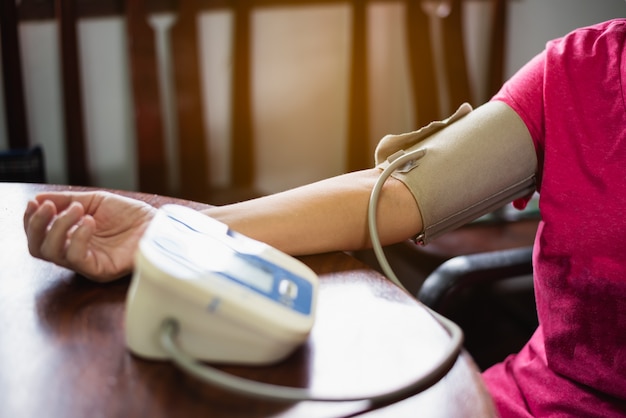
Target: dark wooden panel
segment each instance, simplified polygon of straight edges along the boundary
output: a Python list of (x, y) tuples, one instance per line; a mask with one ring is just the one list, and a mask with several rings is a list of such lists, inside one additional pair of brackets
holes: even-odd
[[(77, 17), (98, 17), (120, 15), (124, 15), (126, 11), (125, 0), (100, 0), (96, 1), (90, 0), (75, 0), (76, 10)], [(22, 0), (19, 6), (19, 18), (22, 20), (32, 20), (53, 19), (55, 15), (54, 8), (54, 0)], [(145, 6), (149, 12), (156, 12), (171, 11), (175, 10), (176, 0), (150, 0)]]
[(412, 84), (415, 113), (414, 120), (417, 128), (439, 118), (439, 100), (436, 80), (428, 18), (422, 9), (420, 2), (411, 0), (405, 0), (406, 12), (406, 31), (410, 69), (410, 77)]
[(159, 89), (154, 32), (147, 21), (146, 0), (133, 0), (126, 3), (127, 32), (129, 41), (129, 55), (134, 109), (139, 190), (152, 193), (165, 194), (169, 192), (167, 184), (168, 178), (167, 162), (165, 153), (163, 121), (161, 111), (161, 100)]
[(464, 102), (472, 103), (468, 75), (464, 42), (463, 25), (462, 0), (452, 0), (452, 7), (448, 16), (442, 19), (442, 30), (446, 84), (448, 88), (448, 102), (451, 107), (451, 110), (455, 109)]
[(82, 85), (77, 37), (77, 16), (74, 0), (58, 0), (55, 11), (59, 25), (59, 31), (61, 54), (61, 67), (63, 95), (63, 111), (65, 131), (66, 163), (69, 183), (77, 185), (90, 185), (90, 179), (84, 130), (84, 123), (82, 97)]
[(199, 13), (198, 2), (194, 0), (180, 0), (177, 20), (171, 32), (172, 52), (176, 93), (177, 121), (178, 133), (178, 148), (180, 183), (180, 196), (190, 199), (201, 200), (207, 196), (208, 188), (208, 157), (203, 119), (204, 115), (204, 108), (202, 100), (202, 94), (197, 30), (198, 30), (197, 20)]
[(372, 153), (369, 146), (369, 87), (367, 53), (367, 0), (353, 0), (352, 5), (352, 35), (349, 114), (348, 149), (346, 166), (348, 171), (354, 171), (367, 168), (372, 166)]
[(488, 92), (489, 98), (493, 95), (498, 92), (504, 81), (504, 65), (506, 41), (507, 0), (492, 0), (494, 10), (491, 25), (492, 32), (491, 37), (491, 46), (488, 70)]
[(250, 31), (251, 9), (253, 1), (249, 0), (236, 0), (235, 9), (233, 60), (232, 125), (231, 170), (231, 182), (235, 187), (244, 188), (248, 187), (252, 184), (255, 172), (255, 161), (253, 143), (253, 138), (251, 100), (251, 38)]
[(26, 149), (29, 145), (29, 139), (26, 121), (25, 104), (20, 47), (18, 38), (17, 25), (17, 13), (15, 1), (1, 1), (0, 6), (0, 31), (2, 46), (2, 66), (7, 130), (10, 149)]
[[(125, 9), (123, 0), (76, 0), (78, 17), (95, 17), (100, 16), (123, 15)], [(29, 20), (50, 19), (54, 18), (54, 0), (23, 0), (19, 6), (19, 16), (21, 20)], [(347, 3), (350, 0), (253, 0), (254, 7), (281, 7), (300, 6)], [(150, 0), (146, 5), (148, 12), (154, 12), (173, 11), (177, 10), (177, 0)], [(236, 2), (235, 0), (196, 0), (197, 7), (202, 10), (233, 8)], [(376, 0), (379, 1), (389, 1), (393, 2), (398, 0)]]

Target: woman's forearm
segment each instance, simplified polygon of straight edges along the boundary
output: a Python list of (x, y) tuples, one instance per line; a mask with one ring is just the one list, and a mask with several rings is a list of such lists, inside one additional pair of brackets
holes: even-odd
[[(380, 170), (372, 169), (343, 175), (261, 198), (226, 206), (216, 207), (203, 211), (208, 215), (225, 223), (238, 232), (267, 243), (283, 251), (293, 255), (311, 254), (339, 250), (354, 250), (368, 247), (370, 243), (367, 225), (367, 207), (370, 194)], [(421, 228), (421, 218), (414, 198), (402, 183), (390, 177), (383, 188), (378, 209), (379, 232), (383, 245), (400, 241), (416, 234)]]

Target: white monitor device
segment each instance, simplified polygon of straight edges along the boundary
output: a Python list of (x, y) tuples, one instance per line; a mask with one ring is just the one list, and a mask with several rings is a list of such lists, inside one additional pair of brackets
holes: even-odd
[(162, 323), (171, 317), (179, 324), (178, 343), (183, 352), (200, 360), (222, 363), (265, 364), (276, 362), (284, 358), (307, 339), (314, 322), (318, 282), (316, 274), (304, 264), (274, 248), (230, 230), (227, 225), (186, 207), (167, 204), (158, 211), (140, 242), (136, 257), (136, 266), (127, 300), (126, 323), (126, 338), (129, 349), (140, 357), (163, 359), (168, 357), (159, 339)]

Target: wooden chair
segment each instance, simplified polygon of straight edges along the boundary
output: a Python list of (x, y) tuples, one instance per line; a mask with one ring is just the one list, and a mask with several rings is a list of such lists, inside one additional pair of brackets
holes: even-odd
[[(221, 203), (257, 196), (259, 192), (254, 190), (255, 164), (251, 98), (251, 43), (250, 20), (253, 9), (270, 5), (293, 6), (302, 4), (304, 0), (268, 0), (208, 1), (182, 0), (178, 2), (140, 0), (122, 2), (104, 1), (88, 6), (109, 13), (123, 13), (127, 18), (133, 101), (135, 118), (139, 191), (178, 195), (190, 199)], [(462, 0), (403, 0), (406, 13), (406, 33), (415, 111), (415, 128), (446, 115), (440, 115), (441, 93), (437, 88), (429, 21), (434, 16), (441, 19), (447, 94), (445, 100), (453, 106), (471, 100), (463, 46), (462, 17)], [(196, 17), (200, 9), (229, 8), (234, 12), (232, 119), (231, 183), (227, 190), (212, 190), (209, 186), (208, 138), (204, 129), (199, 67)], [(38, 13), (50, 13), (58, 21), (62, 68), (63, 110), (66, 135), (66, 159), (69, 184), (91, 184), (85, 135), (76, 29), (77, 17), (87, 5), (76, 0), (40, 1), (23, 0), (21, 8), (37, 8)], [(364, 138), (369, 138), (368, 118), (370, 93), (368, 80), (367, 19), (368, 0), (349, 0), (353, 16), (348, 131), (345, 170), (351, 171), (371, 166), (373, 150)], [(167, 156), (164, 145), (163, 117), (156, 70), (157, 66), (153, 31), (147, 21), (147, 14), (160, 9), (177, 13), (177, 21), (172, 30), (172, 63), (177, 107), (179, 190), (172, 190), (168, 183)], [(17, 29), (17, 15), (14, 2), (2, 2), (3, 69), (6, 97), (11, 148), (26, 148), (30, 145), (26, 128)], [(495, 4), (492, 56), (489, 66), (494, 87), (501, 83), (504, 30), (505, 0), (484, 0)]]
[[(228, 4), (220, 3), (220, 7), (231, 7), (235, 13), (234, 24), (232, 115), (231, 187), (227, 190), (211, 190), (207, 183), (208, 160), (197, 157), (207, 155), (205, 137), (202, 130), (202, 100), (200, 96), (200, 76), (198, 68), (196, 29), (197, 2), (185, 0), (179, 2), (178, 19), (172, 34), (173, 60), (178, 108), (180, 154), (179, 159), (182, 197), (200, 199), (219, 204), (259, 196), (259, 192), (254, 190), (255, 160), (253, 139), (250, 78), (252, 70), (250, 59), (250, 16), (255, 6), (264, 2), (249, 0), (242, 0)], [(156, 174), (154, 168), (164, 166), (165, 156), (154, 149), (162, 150), (162, 134), (154, 120), (159, 111), (155, 107), (156, 80), (153, 71), (156, 66), (152, 32), (146, 21), (147, 8), (144, 0), (127, 3), (126, 8), (131, 46), (138, 143), (141, 189), (163, 192), (163, 169)], [(368, 120), (369, 94), (367, 61), (367, 7), (370, 2), (365, 0), (352, 0), (351, 4), (353, 13), (349, 116), (348, 149), (345, 167), (348, 172), (371, 166), (372, 151), (364, 139), (369, 137)], [(432, 44), (429, 29), (428, 3), (405, 0), (406, 25), (417, 128), (443, 116), (439, 111), (440, 93), (437, 89), (435, 69), (433, 65), (424, 65), (433, 62)], [(457, 105), (471, 99), (463, 42), (462, 23), (462, 0), (451, 0), (448, 14), (443, 20), (443, 36), (448, 102)], [(504, 30), (505, 0), (494, 0), (493, 45), (489, 69), (493, 86), (501, 84)], [(299, 2), (284, 0), (276, 3), (288, 5)]]

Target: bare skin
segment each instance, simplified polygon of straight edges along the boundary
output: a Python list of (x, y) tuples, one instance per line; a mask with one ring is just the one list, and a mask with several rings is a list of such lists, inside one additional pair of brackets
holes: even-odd
[[(34, 256), (68, 268), (95, 281), (104, 282), (114, 280), (131, 272), (133, 268), (134, 254), (141, 236), (157, 210), (144, 202), (97, 190), (96, 192), (65, 192), (40, 194), (28, 203), (24, 216), (24, 224), (30, 253)], [(335, 177), (284, 192), (236, 204), (211, 208), (202, 212), (227, 224), (235, 230), (273, 246), (292, 255), (298, 255), (365, 248), (369, 246), (369, 235), (367, 229), (367, 204), (370, 192), (380, 172), (374, 168)], [(382, 244), (398, 242), (413, 235), (421, 229), (421, 218), (414, 198), (402, 183), (390, 178), (383, 189), (377, 213)]]

